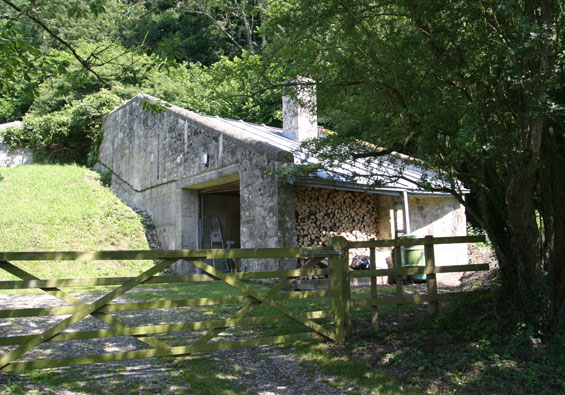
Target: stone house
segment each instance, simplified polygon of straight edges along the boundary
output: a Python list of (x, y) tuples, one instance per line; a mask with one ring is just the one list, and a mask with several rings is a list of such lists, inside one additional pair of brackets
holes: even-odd
[[(97, 169), (112, 172), (112, 190), (131, 207), (142, 209), (151, 215), (162, 247), (166, 249), (207, 248), (216, 247), (211, 231), (219, 225), (223, 241), (245, 248), (306, 246), (324, 244), (332, 235), (341, 235), (351, 240), (388, 239), (404, 233), (440, 236), (458, 236), (467, 234), (464, 208), (451, 195), (421, 191), (407, 181), (383, 188), (367, 191), (365, 187), (317, 175), (292, 181), (278, 176), (277, 168), (294, 162), (293, 153), (303, 139), (318, 136), (317, 116), (290, 97), (283, 98), (283, 129), (279, 128), (199, 114), (168, 104), (165, 111), (158, 113), (145, 111), (142, 101), (160, 101), (147, 95), (138, 95), (109, 114), (104, 121), (104, 137), (100, 148)], [(464, 245), (435, 247), (438, 264), (467, 264), (467, 251)], [(267, 261), (241, 261), (241, 271), (289, 269), (296, 267), (296, 260), (273, 260)], [(189, 271), (189, 265), (178, 264), (176, 270), (181, 273)]]

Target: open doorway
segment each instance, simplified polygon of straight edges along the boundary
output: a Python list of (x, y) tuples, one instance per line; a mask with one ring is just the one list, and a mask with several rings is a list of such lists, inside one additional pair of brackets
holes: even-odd
[(200, 248), (204, 249), (215, 248), (240, 248), (240, 202), (239, 181), (234, 183), (226, 184), (205, 189), (199, 191), (200, 208), (199, 212), (200, 226)]

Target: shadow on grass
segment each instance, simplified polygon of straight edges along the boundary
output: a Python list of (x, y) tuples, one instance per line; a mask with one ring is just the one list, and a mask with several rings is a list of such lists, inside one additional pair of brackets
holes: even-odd
[(324, 373), (338, 376), (345, 381), (355, 381), (364, 391), (380, 393), (485, 393), (508, 394), (522, 393), (553, 394), (565, 392), (565, 336), (556, 336), (543, 342), (535, 337), (527, 326), (519, 325), (513, 329), (506, 326), (509, 321), (494, 313), (492, 297), (486, 296), (463, 305), (452, 305), (435, 319), (408, 320), (405, 329), (397, 328), (386, 313), (381, 317), (386, 324), (379, 332), (372, 331), (369, 320), (359, 321), (345, 345), (329, 344), (303, 344), (295, 348), (287, 348), (288, 352), (292, 352), (306, 364), (313, 363), (321, 367)]
[[(381, 330), (377, 332), (371, 329), (371, 308), (356, 309), (353, 316), (354, 329), (344, 346), (328, 342), (292, 344), (283, 348), (285, 352), (298, 358), (303, 371), (320, 372), (325, 375), (322, 379), (339, 391), (347, 391), (353, 382), (356, 389), (371, 393), (552, 393), (565, 393), (565, 336), (543, 342), (537, 338), (531, 329), (523, 325), (508, 328), (508, 317), (496, 312), (492, 296), (487, 295), (462, 304), (454, 304), (448, 307), (435, 319), (425, 319), (425, 306), (405, 305), (406, 327), (400, 330), (395, 322), (395, 308), (391, 306), (379, 306)], [(239, 393), (247, 390), (240, 377), (226, 366), (225, 355), (212, 353), (187, 357), (154, 359), (47, 370), (30, 371), (14, 374), (0, 374), (0, 393), (58, 392), (64, 389), (77, 392), (92, 393), (120, 392), (125, 393)], [(133, 299), (197, 297), (223, 296), (234, 291), (219, 283), (206, 283), (183, 287), (158, 289), (148, 288), (132, 295)], [(293, 322), (261, 325), (257, 334), (250, 328), (236, 328), (228, 332), (234, 335), (259, 335), (266, 336), (302, 332), (304, 327)], [(327, 298), (283, 300), (279, 303), (294, 311), (329, 309)], [(274, 310), (262, 305), (254, 314), (261, 315), (279, 314)], [(214, 306), (210, 312), (202, 312), (207, 317), (219, 313)], [(232, 304), (226, 314), (234, 313), (240, 306)], [(316, 321), (324, 325), (329, 324), (329, 319), (325, 318)], [(366, 297), (361, 292), (354, 297)]]

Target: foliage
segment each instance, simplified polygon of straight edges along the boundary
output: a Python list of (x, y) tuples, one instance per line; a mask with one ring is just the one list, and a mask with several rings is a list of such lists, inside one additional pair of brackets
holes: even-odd
[[(99, 174), (78, 166), (60, 165), (28, 165), (15, 168), (0, 170), (3, 178), (0, 182), (2, 193), (2, 204), (0, 208), (0, 244), (3, 251), (85, 250), (126, 249), (148, 249), (144, 231), (139, 217), (106, 188), (101, 185)], [(110, 261), (85, 263), (67, 262), (40, 262), (20, 263), (39, 278), (63, 278), (131, 275), (149, 267), (152, 262), (115, 262)]]
[(471, 223), (469, 221), (467, 224), (467, 235), (472, 236), (483, 236), (486, 238), (486, 242), (477, 243), (476, 245), (481, 248), (487, 248), (492, 249), (493, 247), (491, 242), (488, 238), (488, 236), (484, 230), (479, 228)]
[[(490, 294), (486, 294), (445, 306), (437, 317), (418, 321), (412, 314), (405, 328), (397, 328), (394, 321), (395, 311), (379, 311), (380, 330), (376, 332), (368, 328), (370, 317), (355, 325), (346, 345), (342, 346), (330, 343), (306, 343), (286, 349), (300, 358), (302, 368), (315, 367), (323, 373), (336, 377), (337, 383), (357, 383), (367, 393), (411, 393), (537, 393), (550, 394), (563, 392), (565, 384), (562, 378), (564, 370), (563, 337), (559, 335), (544, 339), (528, 324), (514, 322), (509, 316), (515, 313), (505, 306), (496, 304), (497, 298)], [(362, 311), (353, 309), (354, 324)], [(421, 309), (416, 314), (425, 314)]]
[(127, 17), (122, 21), (120, 29), (116, 37), (126, 48), (135, 48), (139, 46), (146, 54), (155, 54), (164, 59), (168, 58), (183, 62), (191, 62), (211, 65), (217, 61), (223, 56), (231, 57), (240, 54), (240, 49), (231, 44), (225, 35), (221, 32), (210, 18), (201, 14), (196, 14), (188, 10), (185, 2), (181, 7), (177, 1), (164, 0), (151, 2), (138, 2), (124, 6), (127, 10)]
[[(60, 63), (44, 55), (50, 47), (64, 50), (81, 63), (84, 69), (100, 78), (93, 68), (93, 63), (97, 59), (95, 54), (84, 57), (77, 53), (72, 44), (72, 39), (77, 37), (76, 34), (82, 35), (82, 38), (91, 37), (95, 40), (100, 40), (100, 35), (86, 33), (94, 31), (100, 33), (99, 29), (86, 28), (85, 21), (92, 22), (105, 13), (107, 0), (77, 0), (70, 5), (66, 2), (57, 0), (19, 1), (1, 0), (0, 5), (2, 31), (4, 36), (0, 42), (0, 51), (3, 60), (0, 64), (0, 68), (3, 72), (0, 76), (0, 87), (2, 91), (9, 89), (9, 85), (19, 83), (22, 77), (29, 82), (34, 74), (40, 77), (64, 73), (67, 66), (66, 62)], [(97, 26), (110, 26), (99, 19)]]
[[(0, 52), (2, 55), (0, 58), (0, 91), (9, 91), (23, 79), (30, 81), (34, 78), (35, 64), (41, 57), (41, 53), (38, 49), (26, 42), (23, 34), (19, 26), (12, 20), (8, 18), (2, 18), (0, 21)], [(1, 7), (0, 11), (5, 11)]]
[(23, 86), (13, 90), (11, 95), (7, 95), (4, 97), (0, 98), (0, 123), (7, 123), (21, 118), (21, 116), (27, 112), (34, 100), (33, 87), (23, 83)]
[(213, 66), (207, 67), (196, 64), (185, 64), (171, 68), (154, 56), (132, 53), (120, 46), (109, 43), (83, 44), (76, 49), (81, 53), (97, 52), (103, 63), (97, 70), (100, 76), (113, 81), (112, 90), (106, 90), (97, 77), (84, 71), (78, 63), (64, 53), (58, 53), (58, 57), (69, 58), (69, 74), (51, 78), (42, 83), (28, 113), (23, 119), (26, 125), (23, 133), (7, 133), (7, 140), (14, 145), (23, 145), (32, 148), (41, 160), (87, 163), (89, 154), (95, 154), (101, 135), (100, 124), (103, 116), (120, 104), (122, 100), (129, 99), (139, 93), (146, 93), (171, 103), (200, 113), (271, 124), (279, 124), (281, 119), (279, 90), (264, 88), (264, 75), (275, 80), (280, 78), (280, 69), (274, 66), (265, 67), (259, 56), (244, 52), (241, 58), (223, 58)]
[(108, 170), (104, 171), (99, 171), (100, 181), (100, 183), (104, 186), (108, 188), (111, 188), (112, 175), (113, 175), (111, 170)]
[(25, 146), (33, 149), (37, 161), (42, 161), (86, 164), (89, 156), (96, 156), (96, 150), (102, 138), (101, 121), (106, 114), (122, 102), (115, 94), (102, 89), (100, 92), (90, 95), (81, 100), (74, 101), (66, 105), (60, 110), (43, 115), (29, 112), (24, 118), (24, 128), (12, 128), (5, 133), (5, 141), (13, 146)]
[[(187, 0), (181, 3), (167, 0), (158, 3), (162, 6), (166, 4), (171, 5), (179, 9), (186, 14), (193, 15), (207, 19), (216, 30), (219, 33), (224, 37), (225, 41), (231, 43), (233, 47), (232, 51), (248, 51), (253, 53), (261, 46), (258, 42), (259, 38), (257, 28), (261, 23), (263, 13), (266, 7), (261, 0), (244, 0), (236, 1), (214, 0)], [(261, 38), (264, 45), (265, 38)]]
[(274, 125), (282, 123), (281, 100), (281, 93), (278, 82), (286, 78), (281, 64), (276, 62), (267, 63), (258, 55), (252, 55), (244, 51), (241, 56), (233, 59), (223, 58), (208, 69), (209, 76), (208, 93), (203, 99), (208, 101), (209, 107), (200, 112), (208, 114), (215, 114), (225, 117), (236, 119), (243, 119), (247, 121)]
[(129, 99), (139, 93), (147, 93), (166, 101), (197, 112), (225, 117), (272, 124), (281, 123), (280, 98), (277, 89), (266, 89), (262, 86), (265, 75), (274, 80), (280, 79), (280, 68), (274, 66), (266, 67), (259, 56), (244, 52), (241, 58), (223, 58), (209, 68), (198, 64), (185, 64), (172, 68), (155, 56), (130, 52), (121, 46), (108, 42), (94, 44), (82, 43), (77, 47), (78, 53), (97, 53), (100, 64), (96, 71), (105, 79), (113, 81), (111, 90), (106, 90), (98, 77), (85, 71), (78, 62), (62, 51), (53, 56), (69, 61), (68, 74), (49, 78), (39, 86), (37, 95), (24, 119), (26, 126), (22, 133), (8, 133), (7, 138), (13, 145), (23, 145), (32, 148), (41, 160), (87, 163), (89, 154), (95, 154), (101, 135), (100, 124), (103, 116), (120, 104), (122, 100)]
[[(563, 29), (565, 4), (562, 0), (545, 2), (442, 2), (368, 1), (345, 2), (340, 0), (311, 3), (304, 0), (289, 0), (270, 7), (270, 23), (263, 28), (271, 37), (270, 56), (284, 59), (291, 72), (316, 79), (323, 114), (344, 144), (336, 152), (353, 161), (380, 158), (394, 151), (416, 157), (418, 166), (435, 171), (436, 177), (449, 184), (438, 187), (454, 193), (488, 235), (497, 252), (505, 298), (519, 308), (521, 318), (538, 326), (553, 327), (558, 317), (565, 317), (565, 247), (558, 241), (565, 230), (565, 222), (559, 213), (565, 211), (565, 202), (559, 195), (565, 186), (561, 175), (565, 167), (565, 137), (562, 126), (565, 120), (565, 91), (563, 43), (559, 38)], [(476, 193), (475, 205), (464, 200), (456, 179)], [(438, 188), (428, 173), (421, 183), (427, 189)], [(360, 149), (354, 145), (348, 152), (349, 142), (359, 140), (372, 143)], [(541, 227), (535, 216), (541, 214)]]
[[(37, 92), (29, 111), (24, 118), (26, 127), (22, 133), (8, 133), (7, 140), (14, 145), (23, 145), (32, 148), (41, 160), (65, 162), (88, 163), (88, 154), (95, 154), (101, 136), (100, 124), (104, 115), (120, 104), (122, 100), (129, 99), (139, 93), (146, 93), (182, 107), (205, 114), (272, 124), (281, 123), (280, 98), (278, 89), (265, 89), (264, 79), (280, 80), (281, 69), (275, 65), (265, 66), (259, 56), (243, 52), (242, 56), (231, 60), (225, 57), (210, 67), (194, 64), (184, 64), (172, 67), (154, 55), (138, 54), (112, 42), (101, 42), (94, 44), (80, 42), (76, 48), (78, 54), (96, 53), (99, 64), (96, 69), (101, 79), (86, 70), (66, 52), (52, 51), (52, 57), (61, 62), (67, 62), (67, 74), (48, 78), (38, 86)], [(112, 81), (111, 91), (104, 88), (104, 80)]]
[[(2, 98), (0, 102), (0, 121), (8, 122), (19, 118), (26, 113), (32, 103), (40, 84), (51, 77), (66, 74), (70, 57), (80, 62), (85, 71), (96, 73), (91, 66), (96, 60), (96, 53), (78, 54), (73, 46), (76, 40), (86, 40), (90, 42), (99, 42), (112, 35), (111, 29), (119, 3), (102, 0), (80, 0), (69, 3), (65, 1), (56, 0), (22, 1), (13, 1), (1, 0), (0, 6), (0, 91)], [(61, 56), (53, 49), (64, 52), (69, 56)]]
[(97, 59), (96, 67), (97, 75), (90, 73), (75, 59), (65, 51), (51, 50), (51, 54), (60, 62), (67, 62), (67, 71), (65, 75), (59, 75), (48, 78), (39, 86), (37, 94), (29, 111), (41, 115), (60, 110), (71, 103), (106, 88), (106, 81), (111, 81), (111, 91), (123, 98), (130, 98), (131, 92), (145, 81), (153, 77), (153, 69), (165, 69), (166, 65), (157, 58), (133, 52), (111, 41), (103, 41), (95, 43), (89, 43), (85, 41), (79, 41), (76, 45), (76, 51), (81, 57), (90, 54), (95, 54)]
[[(109, 93), (126, 101), (139, 93), (146, 93), (196, 112), (264, 123), (280, 123), (280, 100), (276, 83), (281, 79), (281, 67), (277, 64), (265, 63), (259, 56), (250, 54), (258, 48), (256, 27), (260, 20), (263, 7), (260, 2), (245, 1), (232, 4), (228, 2), (174, 2), (166, 0), (155, 2), (118, 2), (103, 0), (79, 0), (70, 4), (60, 0), (49, 1), (1, 0), (0, 7), (3, 39), (0, 39), (0, 93), (0, 121), (8, 122), (25, 116), (26, 129), (23, 134), (11, 133), (12, 144), (22, 144), (31, 147), (41, 159), (65, 162), (88, 163), (87, 155), (96, 151), (101, 112), (110, 110)], [(70, 109), (86, 100), (91, 111)], [(81, 127), (79, 121), (84, 121), (86, 115), (92, 115)]]

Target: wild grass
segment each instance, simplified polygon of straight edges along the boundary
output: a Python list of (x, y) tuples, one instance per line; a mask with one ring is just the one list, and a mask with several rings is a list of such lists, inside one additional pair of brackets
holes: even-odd
[[(75, 250), (83, 251), (102, 250), (149, 249), (140, 218), (107, 188), (101, 185), (100, 177), (96, 172), (73, 165), (37, 165), (32, 165), (0, 170), (0, 251), (24, 251)], [(141, 272), (153, 263), (140, 261), (50, 262), (34, 262), (18, 263), (19, 266), (41, 278), (71, 278), (84, 277), (123, 276)], [(11, 275), (0, 273), (0, 279), (14, 279)]]

